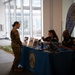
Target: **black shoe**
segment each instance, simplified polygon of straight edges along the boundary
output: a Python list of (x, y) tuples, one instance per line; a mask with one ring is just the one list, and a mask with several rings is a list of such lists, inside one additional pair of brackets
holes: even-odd
[(14, 71), (14, 68), (11, 68), (11, 71)]

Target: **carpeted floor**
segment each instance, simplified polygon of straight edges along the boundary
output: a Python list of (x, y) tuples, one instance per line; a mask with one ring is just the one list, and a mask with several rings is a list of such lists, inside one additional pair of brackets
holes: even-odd
[(0, 75), (34, 75), (29, 71), (25, 70), (22, 72), (17, 73), (15, 72), (10, 71), (11, 69), (12, 64), (14, 57), (13, 55), (6, 52), (2, 50), (0, 50)]

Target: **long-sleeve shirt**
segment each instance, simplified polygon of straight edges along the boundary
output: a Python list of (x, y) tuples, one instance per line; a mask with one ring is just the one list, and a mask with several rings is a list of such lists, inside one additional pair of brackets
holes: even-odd
[(14, 47), (21, 47), (22, 45), (22, 43), (20, 39), (19, 33), (17, 29), (13, 28), (11, 31), (10, 35), (11, 39), (11, 46)]

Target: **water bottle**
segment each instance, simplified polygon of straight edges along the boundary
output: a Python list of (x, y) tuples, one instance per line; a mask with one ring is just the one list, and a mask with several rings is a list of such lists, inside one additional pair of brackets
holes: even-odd
[(43, 49), (43, 42), (41, 42), (41, 49)]

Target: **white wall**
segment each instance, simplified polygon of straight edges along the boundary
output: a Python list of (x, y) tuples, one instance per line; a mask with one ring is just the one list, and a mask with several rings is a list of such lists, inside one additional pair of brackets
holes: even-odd
[(44, 35), (43, 36), (45, 37), (49, 35), (47, 34), (49, 29), (50, 29), (50, 0), (43, 0), (43, 31)]
[(62, 28), (61, 30), (62, 24), (62, 0), (53, 0), (53, 28), (56, 32), (58, 36), (60, 42), (61, 40), (61, 36), (62, 36), (61, 32)]
[(43, 21), (44, 29), (43, 27), (44, 31), (44, 36), (47, 37), (48, 35), (48, 30), (53, 29), (55, 30), (58, 36), (60, 41), (61, 41), (61, 28), (62, 14), (62, 0), (44, 0), (43, 5)]

